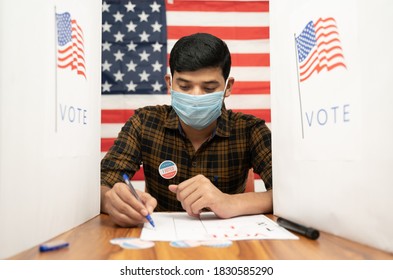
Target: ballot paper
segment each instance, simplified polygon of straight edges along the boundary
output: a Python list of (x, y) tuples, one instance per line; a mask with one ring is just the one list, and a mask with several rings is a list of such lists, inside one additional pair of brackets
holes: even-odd
[(152, 213), (151, 216), (155, 223), (154, 229), (149, 223), (145, 223), (140, 238), (143, 240), (155, 241), (198, 240), (241, 240), (264, 239), (297, 239), (299, 238), (264, 215), (258, 215), (244, 216), (227, 219), (221, 219), (217, 217), (211, 212), (202, 213), (199, 218), (192, 217), (184, 212), (176, 212), (172, 213), (162, 212)]

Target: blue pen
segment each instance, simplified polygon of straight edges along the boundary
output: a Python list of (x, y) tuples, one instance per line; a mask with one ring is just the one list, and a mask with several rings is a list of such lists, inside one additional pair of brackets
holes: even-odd
[[(135, 190), (129, 179), (128, 175), (124, 174), (123, 173), (123, 178), (129, 189), (136, 199), (143, 204), (143, 203)], [(146, 217), (146, 218), (153, 227), (155, 227), (154, 221), (152, 219), (149, 213)]]

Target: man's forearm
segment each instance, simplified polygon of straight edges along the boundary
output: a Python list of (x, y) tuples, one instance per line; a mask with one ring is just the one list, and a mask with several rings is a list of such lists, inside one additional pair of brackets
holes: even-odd
[(273, 205), (272, 192), (271, 190), (264, 192), (250, 192), (239, 194), (233, 195), (234, 200), (232, 212), (236, 215), (233, 216), (247, 215), (266, 213), (272, 213), (273, 209)]

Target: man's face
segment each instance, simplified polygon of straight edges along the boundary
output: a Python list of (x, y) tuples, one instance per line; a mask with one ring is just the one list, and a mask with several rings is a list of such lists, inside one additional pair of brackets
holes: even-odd
[[(179, 92), (195, 95), (199, 95), (211, 93), (224, 90), (226, 81), (223, 78), (221, 69), (217, 67), (218, 68), (206, 68), (199, 70), (195, 71), (181, 72), (174, 72), (172, 79), (172, 84), (171, 86), (170, 76), (167, 74), (166, 79), (169, 90), (172, 85), (172, 89)], [(226, 90), (225, 97), (229, 96), (230, 91)], [(229, 88), (227, 85), (227, 89)]]

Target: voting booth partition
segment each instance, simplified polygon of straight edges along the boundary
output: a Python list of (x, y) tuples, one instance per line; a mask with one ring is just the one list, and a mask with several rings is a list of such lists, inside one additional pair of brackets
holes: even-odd
[(393, 189), (392, 167), (393, 163), (393, 109), (393, 90), (392, 69), (393, 61), (391, 28), (393, 24), (393, 2), (386, 0), (371, 1), (277, 0), (271, 0), (270, 4), (272, 125), (274, 200), (274, 214), (303, 224), (393, 253), (393, 209), (392, 205)]
[(82, 1), (53, 1), (5, 0), (0, 2), (0, 181), (0, 258), (5, 258), (34, 246), (82, 223), (99, 213), (100, 114), (101, 16), (101, 1), (96, 0)]

